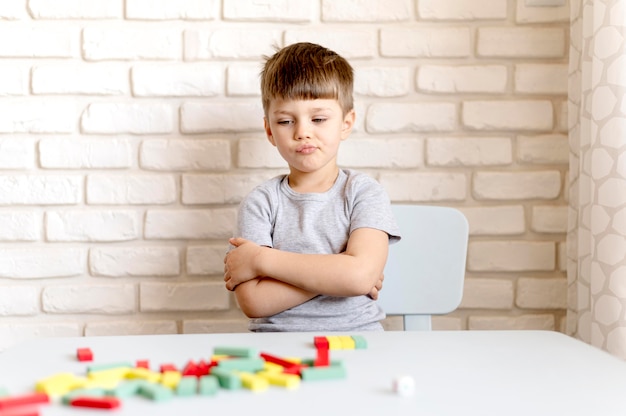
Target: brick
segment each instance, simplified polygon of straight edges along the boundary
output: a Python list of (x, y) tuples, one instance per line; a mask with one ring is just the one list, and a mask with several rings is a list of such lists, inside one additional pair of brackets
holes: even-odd
[(111, 169), (130, 168), (132, 163), (131, 156), (132, 149), (127, 139), (92, 139), (88, 140), (80, 139), (58, 138), (47, 138), (39, 141), (39, 160), (42, 168), (55, 169), (98, 169), (107, 168)]
[(186, 133), (194, 134), (201, 133), (238, 132), (261, 131), (263, 128), (263, 111), (260, 103), (189, 103), (182, 104), (180, 113), (181, 121), (181, 132)]
[(116, 103), (91, 103), (81, 116), (81, 128), (84, 133), (91, 134), (95, 133), (106, 134), (119, 134), (123, 133), (138, 134), (162, 134), (171, 133), (174, 129), (173, 118), (174, 120), (174, 114), (171, 107), (165, 104), (138, 104)]
[(232, 236), (235, 227), (236, 217), (236, 209), (228, 208), (218, 208), (207, 210), (149, 210), (146, 214), (144, 229), (144, 238), (150, 239), (226, 239)]
[(416, 57), (431, 58), (458, 58), (469, 57), (471, 54), (470, 29), (461, 27), (453, 28), (430, 27), (421, 29), (381, 29), (380, 34), (380, 49), (382, 57), (401, 57), (412, 58)]
[(64, 175), (0, 175), (0, 205), (59, 205), (76, 204), (80, 202), (82, 189), (82, 178), (78, 176)]
[(507, 18), (507, 0), (420, 0), (417, 4), (417, 11), (420, 19), (425, 20), (481, 20), (492, 19), (502, 20)]
[(569, 130), (569, 122), (568, 117), (569, 109), (568, 111), (569, 102), (566, 100), (562, 100), (557, 102), (556, 109), (556, 128), (559, 133), (567, 134)]
[(378, 41), (377, 34), (371, 30), (361, 29), (353, 29), (349, 28), (333, 29), (329, 27), (322, 31), (313, 29), (290, 29), (285, 31), (284, 37), (285, 45), (301, 42), (310, 42), (319, 44), (331, 49), (345, 58), (349, 60), (367, 58), (373, 58), (378, 56)]
[(567, 255), (567, 243), (565, 242), (560, 242), (558, 243), (557, 244), (557, 267), (558, 271), (564, 272), (567, 273), (567, 264), (568, 260)]
[(456, 331), (465, 329), (463, 319), (459, 317), (451, 316), (434, 316), (431, 318), (432, 322), (432, 330), (445, 330), (449, 331), (456, 330)]
[(74, 248), (30, 247), (28, 248), (6, 248), (0, 249), (0, 277), (15, 279), (38, 279), (47, 278), (70, 277), (77, 276), (83, 273), (86, 269), (86, 250)]
[(536, 232), (543, 233), (566, 233), (568, 224), (568, 206), (532, 206), (532, 214), (531, 229)]
[(46, 0), (28, 0), (28, 9), (31, 16), (35, 19), (102, 19), (123, 18), (123, 11), (122, 0), (91, 0), (87, 2), (80, 0), (57, 0), (52, 3)]
[(5, 96), (22, 96), (28, 94), (29, 76), (28, 68), (17, 65), (7, 65), (5, 66), (0, 66), (0, 97)]
[(83, 37), (82, 50), (83, 58), (88, 61), (115, 60), (132, 60), (149, 59), (170, 60), (179, 59), (182, 55), (181, 33), (178, 29), (118, 28), (97, 28), (93, 27), (83, 29)]
[(228, 249), (227, 244), (222, 244), (219, 245), (188, 246), (186, 250), (186, 270), (189, 275), (201, 275), (205, 276), (210, 275), (222, 275), (224, 271), (223, 260)]
[(466, 197), (467, 180), (465, 174), (427, 172), (421, 173), (410, 172), (402, 173), (386, 173), (384, 172), (380, 174), (380, 183), (386, 190), (391, 200), (396, 201), (426, 202), (431, 201), (463, 201)]
[(412, 87), (410, 76), (410, 71), (409, 67), (357, 67), (355, 70), (354, 92), (359, 95), (375, 97), (398, 97), (407, 95), (411, 91)]
[(274, 52), (272, 45), (282, 45), (281, 36), (281, 31), (277, 30), (254, 29), (248, 28), (245, 30), (224, 28), (210, 31), (188, 30), (184, 31), (184, 59), (187, 61), (210, 60), (217, 58), (240, 59), (260, 59), (263, 55), (271, 56)]
[(541, 314), (539, 315), (529, 315), (513, 316), (509, 317), (505, 316), (470, 316), (468, 320), (468, 330), (546, 330), (551, 331), (555, 330), (555, 319), (554, 315), (548, 314)]
[(28, 18), (25, 5), (26, 0), (17, 1), (0, 2), (0, 20), (23, 20)]
[(454, 130), (457, 125), (457, 112), (456, 105), (452, 103), (441, 103), (433, 102), (425, 103), (421, 102), (419, 103), (376, 103), (369, 106), (366, 116), (366, 128), (367, 132), (372, 134), (389, 133), (448, 131)]
[(314, 3), (307, 0), (295, 0), (276, 2), (260, 2), (253, 0), (224, 0), (223, 5), (223, 16), (225, 20), (232, 21), (252, 21), (273, 22), (311, 22), (316, 10), (314, 10)]
[(563, 28), (551, 27), (542, 28), (540, 27), (483, 27), (477, 29), (477, 55), (480, 57), (525, 58), (561, 58), (565, 56), (567, 48), (566, 43), (565, 32)]
[(176, 201), (178, 193), (177, 182), (174, 176), (170, 175), (132, 174), (125, 173), (117, 175), (113, 174), (96, 174), (87, 176), (86, 193), (87, 204), (117, 205), (138, 205), (149, 204), (153, 205), (170, 204)]
[(143, 169), (172, 171), (177, 170), (187, 171), (196, 170), (211, 170), (224, 171), (229, 169), (231, 164), (230, 144), (227, 140), (211, 139), (155, 139), (142, 142), (140, 149), (140, 165)]
[(61, 314), (74, 314), (78, 313), (87, 314), (101, 314), (112, 315), (127, 314), (135, 312), (136, 308), (136, 287), (132, 284), (121, 284), (75, 285), (58, 285), (48, 286), (43, 289), (42, 300), (43, 310), (48, 313)]
[(138, 65), (133, 67), (131, 75), (133, 95), (140, 97), (213, 97), (224, 92), (224, 72), (221, 66), (201, 64), (167, 65), (159, 65)]
[(514, 296), (514, 286), (512, 280), (491, 278), (466, 278), (464, 282), (464, 287), (463, 296), (460, 308), (498, 309), (502, 309), (507, 310), (513, 308)]
[(532, 164), (569, 164), (569, 144), (567, 135), (554, 135), (524, 136), (518, 136), (516, 142), (516, 151), (517, 157), (520, 162)]
[(527, 309), (567, 309), (567, 278), (529, 278), (523, 277), (518, 279), (515, 304), (520, 308)]
[(518, 1), (515, 15), (517, 23), (523, 24), (532, 23), (569, 23), (570, 19), (570, 7), (574, 8), (567, 3), (565, 1), (563, 6), (541, 7), (534, 6), (525, 1)]
[(45, 215), (46, 236), (48, 241), (79, 242), (106, 242), (131, 241), (140, 237), (140, 226), (137, 212), (126, 210), (64, 210), (62, 211), (47, 211)]
[(213, 20), (219, 17), (219, 0), (126, 0), (126, 5), (125, 10), (127, 19), (154, 20), (171, 20), (175, 19), (186, 20)]
[(466, 166), (486, 166), (509, 165), (513, 162), (511, 139), (504, 137), (448, 137), (444, 138), (428, 138), (426, 141), (426, 156), (427, 164), (431, 166), (445, 166), (449, 167)]
[(183, 175), (182, 180), (182, 202), (187, 205), (202, 204), (234, 204), (238, 203), (256, 186), (276, 175), (271, 173), (241, 174), (230, 173), (228, 174), (197, 174)]
[(38, 314), (39, 310), (39, 302), (40, 290), (38, 286), (24, 285), (23, 286), (3, 285), (0, 294), (0, 316), (32, 316)]
[(371, 138), (358, 138), (354, 137), (342, 143), (338, 158), (338, 163), (342, 166), (354, 168), (414, 168), (424, 166), (424, 147), (423, 140), (407, 138), (379, 139)]
[(82, 325), (75, 322), (42, 322), (38, 323), (6, 323), (0, 324), (0, 352), (14, 346), (27, 341), (39, 338), (66, 337), (77, 337), (82, 335)]
[(153, 283), (140, 283), (140, 309), (142, 312), (167, 311), (219, 311), (228, 310), (230, 306), (230, 294), (224, 287), (223, 282), (201, 282), (193, 283), (189, 282), (173, 283)]
[(326, 22), (401, 22), (412, 19), (412, 12), (411, 1), (407, 0), (389, 0), (384, 2), (380, 2), (376, 0), (347, 0), (339, 2), (331, 0), (322, 0), (321, 15), (321, 21)]
[(556, 256), (555, 243), (548, 241), (475, 241), (469, 243), (467, 263), (468, 270), (473, 271), (504, 272), (535, 271), (554, 271), (556, 263)]
[(481, 200), (512, 200), (535, 199), (554, 199), (559, 196), (561, 188), (561, 181), (560, 172), (556, 171), (500, 172), (488, 172), (475, 172), (473, 180), (473, 194), (476, 199)]
[(566, 95), (568, 90), (568, 64), (519, 64), (515, 66), (515, 76), (514, 83), (516, 92), (532, 94), (557, 94)]
[(439, 65), (421, 65), (418, 70), (416, 80), (417, 88), (422, 91), (440, 93), (476, 93), (501, 94), (506, 92), (508, 81), (508, 71), (505, 65), (465, 65), (461, 66)]
[(34, 168), (35, 154), (35, 146), (32, 140), (29, 140), (25, 138), (0, 138), (0, 169), (30, 169)]
[(469, 226), (469, 232), (471, 236), (488, 235), (518, 235), (523, 234), (526, 230), (526, 225), (524, 209), (523, 205), (511, 205), (509, 206), (495, 206), (461, 207), (459, 208), (468, 220)]
[(232, 63), (227, 67), (226, 86), (226, 94), (229, 96), (256, 96), (254, 97), (260, 96), (260, 72), (258, 63), (253, 64), (243, 63)]
[(170, 320), (152, 320), (130, 321), (107, 321), (103, 322), (88, 322), (85, 326), (85, 336), (119, 336), (142, 335), (165, 334), (177, 334), (178, 332), (176, 321)]
[(266, 138), (259, 139), (255, 138), (244, 138), (239, 139), (237, 153), (237, 166), (241, 168), (285, 168), (288, 166), (275, 147), (270, 144)]
[(42, 221), (40, 213), (32, 211), (0, 211), (0, 241), (36, 241), (42, 238)]
[(96, 276), (110, 277), (165, 276), (176, 276), (180, 274), (180, 260), (178, 248), (174, 247), (95, 247), (90, 249), (89, 254), (89, 270), (91, 275)]
[(127, 94), (129, 90), (128, 70), (125, 66), (109, 64), (89, 64), (64, 63), (62, 64), (46, 64), (33, 67), (31, 84), (33, 94), (98, 95), (120, 95)]
[(238, 320), (230, 319), (220, 319), (210, 320), (206, 319), (190, 320), (184, 320), (183, 323), (182, 333), (187, 334), (225, 333), (235, 333), (248, 332), (248, 326), (249, 320), (244, 317)]
[(553, 107), (551, 101), (541, 100), (513, 100), (511, 101), (467, 101), (463, 103), (462, 116), (463, 125), (473, 130), (491, 130), (518, 131), (547, 131), (553, 129)]
[(18, 26), (11, 26), (3, 24), (0, 28), (0, 39), (19, 39), (19, 41), (8, 42), (6, 41), (0, 42), (0, 57), (25, 58), (69, 58), (78, 56), (78, 43), (79, 35), (76, 29), (71, 28), (67, 29), (53, 29), (35, 28), (30, 25)]
[(39, 100), (35, 101), (27, 100), (11, 100), (11, 102), (0, 102), (0, 112), (3, 116), (0, 120), (0, 133), (71, 133), (76, 130), (77, 110), (75, 102), (67, 100)]

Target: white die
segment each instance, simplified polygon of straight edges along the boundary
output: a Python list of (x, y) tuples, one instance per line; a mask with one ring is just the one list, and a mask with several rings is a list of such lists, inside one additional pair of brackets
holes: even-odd
[(393, 391), (397, 394), (404, 397), (412, 396), (415, 391), (415, 380), (411, 376), (405, 375), (395, 378), (393, 381)]

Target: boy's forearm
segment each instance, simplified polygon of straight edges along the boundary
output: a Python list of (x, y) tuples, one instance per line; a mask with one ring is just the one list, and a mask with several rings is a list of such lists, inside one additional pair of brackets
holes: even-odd
[[(259, 260), (259, 267), (262, 274), (297, 287), (309, 292), (333, 296), (348, 296), (367, 295), (380, 279), (387, 256), (388, 240), (386, 234), (361, 234), (361, 240), (351, 247), (349, 242), (347, 250), (341, 254), (304, 254), (281, 251), (265, 247)], [(364, 241), (362, 236), (372, 237)], [(367, 244), (367, 249), (361, 248)]]
[(318, 295), (314, 293), (308, 292), (304, 290), (270, 278), (257, 278), (241, 284), (236, 287), (235, 294), (239, 305), (243, 312), (250, 318), (257, 318), (271, 316), (301, 304)]

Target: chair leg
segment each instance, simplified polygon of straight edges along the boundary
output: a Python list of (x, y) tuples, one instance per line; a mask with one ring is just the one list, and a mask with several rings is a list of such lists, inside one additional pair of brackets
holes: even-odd
[(430, 315), (404, 315), (404, 331), (428, 331), (432, 330), (431, 317)]

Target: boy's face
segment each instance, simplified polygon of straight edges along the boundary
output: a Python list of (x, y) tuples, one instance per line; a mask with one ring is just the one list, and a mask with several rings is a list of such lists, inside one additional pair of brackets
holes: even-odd
[(288, 163), (292, 171), (307, 173), (336, 168), (336, 160), (340, 142), (349, 136), (355, 121), (355, 114), (352, 110), (344, 116), (337, 100), (331, 99), (301, 100), (288, 100), (276, 99), (271, 101), (266, 118), (264, 120), (265, 128), (268, 139), (278, 150), (281, 155)]

